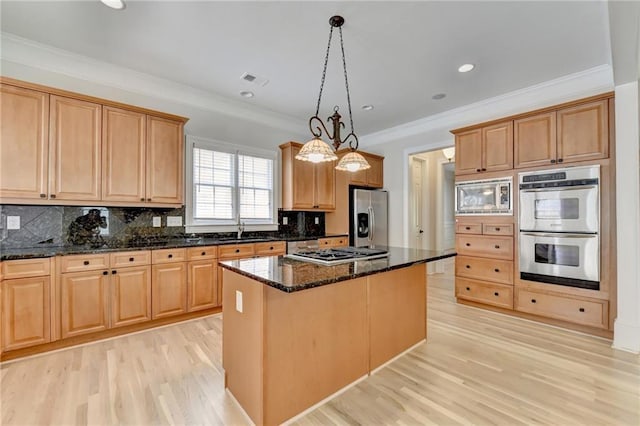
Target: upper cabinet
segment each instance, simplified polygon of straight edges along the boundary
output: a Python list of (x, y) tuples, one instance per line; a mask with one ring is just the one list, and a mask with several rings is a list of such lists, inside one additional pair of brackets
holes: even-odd
[(280, 146), (282, 157), (282, 208), (290, 210), (300, 210), (331, 211), (335, 210), (335, 161), (330, 162), (314, 163), (294, 159), (303, 145), (295, 142), (289, 142)]
[(590, 102), (524, 118), (515, 120), (515, 167), (519, 168), (602, 159), (609, 157), (609, 123), (608, 100)]
[[(383, 188), (383, 163), (384, 157), (362, 151), (358, 151), (367, 161), (370, 164), (371, 168), (356, 172), (340, 171), (336, 171), (336, 173), (347, 175), (349, 184), (378, 188)], [(346, 150), (341, 150), (338, 154), (339, 158), (351, 151), (348, 149)]]
[(455, 143), (456, 151), (456, 174), (461, 175), (513, 169), (513, 121), (506, 121), (501, 123), (456, 133), (456, 139)]
[(0, 110), (2, 115), (0, 121), (0, 137), (2, 142), (0, 146), (0, 198), (8, 197), (29, 200), (48, 198), (48, 189), (49, 95), (43, 92), (2, 84), (0, 88)]
[(186, 119), (50, 88), (2, 78), (0, 168), (0, 202), (20, 204), (92, 204), (130, 206), (180, 206), (183, 202), (183, 127)]

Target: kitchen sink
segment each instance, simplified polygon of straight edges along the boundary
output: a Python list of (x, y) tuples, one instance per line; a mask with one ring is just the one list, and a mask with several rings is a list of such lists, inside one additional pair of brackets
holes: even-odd
[(244, 243), (257, 242), (264, 242), (273, 241), (272, 239), (266, 238), (239, 238), (241, 239), (233, 238), (221, 238), (216, 240), (227, 243), (228, 242)]

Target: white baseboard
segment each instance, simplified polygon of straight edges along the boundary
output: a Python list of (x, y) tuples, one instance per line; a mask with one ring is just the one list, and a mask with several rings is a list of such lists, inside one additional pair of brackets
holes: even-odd
[(640, 325), (628, 323), (620, 320), (621, 319), (616, 319), (614, 325), (614, 337), (612, 347), (619, 350), (640, 354)]

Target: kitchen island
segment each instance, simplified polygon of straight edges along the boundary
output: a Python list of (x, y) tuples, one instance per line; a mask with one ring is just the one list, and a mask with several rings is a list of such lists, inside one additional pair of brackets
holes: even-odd
[(455, 255), (455, 253), (390, 247), (388, 258), (350, 262), (328, 266), (296, 260), (281, 256), (255, 258), (222, 262), (223, 272), (223, 363), (226, 387), (256, 424), (279, 424), (297, 415), (352, 383), (367, 376), (378, 368), (426, 339), (426, 263)]

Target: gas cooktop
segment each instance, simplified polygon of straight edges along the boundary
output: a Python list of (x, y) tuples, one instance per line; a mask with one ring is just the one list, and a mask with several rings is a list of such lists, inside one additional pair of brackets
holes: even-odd
[(387, 257), (389, 253), (385, 250), (361, 247), (343, 247), (339, 248), (325, 249), (319, 250), (303, 251), (286, 255), (287, 257), (303, 261), (313, 262), (328, 265), (350, 262), (356, 260), (368, 260)]

